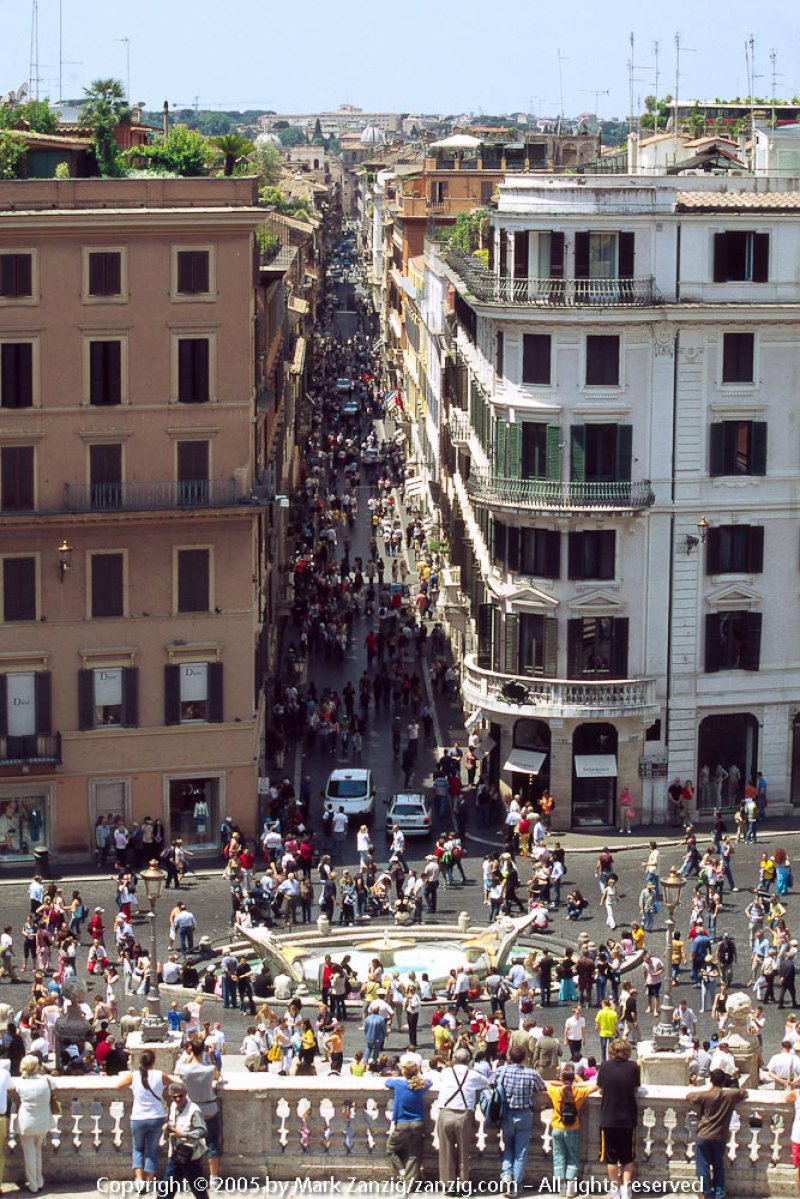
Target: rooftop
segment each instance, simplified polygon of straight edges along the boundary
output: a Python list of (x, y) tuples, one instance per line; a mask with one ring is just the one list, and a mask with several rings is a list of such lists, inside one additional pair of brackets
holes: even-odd
[(796, 192), (679, 192), (676, 199), (676, 211), (700, 211), (709, 212), (732, 211), (800, 211), (800, 193)]

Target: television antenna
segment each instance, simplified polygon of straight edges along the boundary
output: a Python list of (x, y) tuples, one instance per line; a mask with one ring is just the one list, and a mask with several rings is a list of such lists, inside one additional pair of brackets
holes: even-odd
[(652, 49), (654, 57), (655, 68), (654, 91), (655, 96), (654, 117), (654, 133), (658, 133), (658, 122), (659, 118), (658, 107), (658, 102), (660, 75), (659, 66), (660, 44), (660, 40), (654, 40), (652, 44)]
[(642, 82), (641, 78), (635, 75), (635, 71), (640, 69), (635, 63), (635, 36), (632, 31), (629, 36), (630, 54), (627, 64), (629, 83), (629, 132), (632, 132), (636, 124), (636, 111), (634, 97), (634, 86), (635, 82)]
[(563, 122), (564, 116), (563, 81), (562, 63), (568, 59), (563, 55), (559, 47), (557, 51), (558, 65), (559, 89), (559, 119)]
[(606, 96), (610, 95), (610, 89), (581, 89), (584, 94), (591, 94), (594, 98), (594, 115), (598, 116), (597, 107), (598, 109), (598, 101), (600, 96)]
[(128, 105), (132, 105), (131, 92), (131, 80), (130, 57), (130, 38), (126, 36), (119, 38), (115, 38), (115, 42), (124, 44), (126, 49), (126, 94)]
[(683, 46), (680, 32), (676, 31), (674, 36), (675, 48), (675, 94), (674, 98), (675, 110), (675, 132), (677, 132), (678, 114), (678, 104), (680, 93), (680, 80), (681, 76), (680, 67), (681, 53), (694, 53), (697, 49)]

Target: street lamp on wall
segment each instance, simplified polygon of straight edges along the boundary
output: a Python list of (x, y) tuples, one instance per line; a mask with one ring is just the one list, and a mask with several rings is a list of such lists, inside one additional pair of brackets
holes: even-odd
[(60, 581), (63, 583), (65, 576), (71, 568), (71, 557), (74, 552), (74, 548), (68, 542), (66, 538), (64, 538), (58, 548), (59, 556), (59, 561)]
[(687, 534), (685, 540), (685, 549), (688, 556), (698, 544), (705, 544), (707, 533), (710, 525), (705, 516), (701, 516), (697, 523), (698, 536)]

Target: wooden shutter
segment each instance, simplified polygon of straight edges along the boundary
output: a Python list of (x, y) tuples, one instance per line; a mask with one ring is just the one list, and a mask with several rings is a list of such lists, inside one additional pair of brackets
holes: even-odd
[(135, 667), (129, 667), (122, 669), (122, 725), (126, 727), (138, 727), (139, 722), (138, 705), (138, 694), (139, 670)]
[(753, 259), (752, 282), (767, 282), (769, 270), (769, 233), (753, 233)]
[(492, 669), (492, 646), (493, 606), (488, 603), (478, 604), (477, 613), (477, 666), (482, 669)]
[(526, 231), (520, 231), (514, 233), (514, 278), (528, 278), (529, 250), (529, 233)]
[(95, 724), (94, 715), (94, 671), (89, 669), (81, 669), (78, 673), (78, 726), (81, 731), (93, 729)]
[(120, 552), (119, 553), (94, 554), (91, 559), (91, 604), (93, 617), (123, 617), (124, 601), (124, 571), (123, 556)]
[(94, 295), (119, 295), (121, 291), (121, 255), (117, 252), (95, 252), (89, 254), (89, 294)]
[(561, 429), (559, 425), (548, 425), (546, 436), (546, 477), (550, 480), (560, 480), (561, 476), (562, 446), (561, 441)]
[(760, 664), (760, 655), (763, 617), (761, 612), (746, 612), (744, 619), (744, 635), (740, 662), (743, 670), (758, 671)]
[(36, 719), (36, 732), (42, 734), (50, 734), (52, 730), (52, 677), (50, 671), (39, 671), (34, 674)]
[(94, 406), (118, 406), (121, 402), (121, 343), (117, 341), (91, 341), (90, 346), (90, 403)]
[(0, 505), (5, 511), (26, 511), (34, 509), (34, 450), (32, 446), (4, 446), (0, 452), (0, 471), (2, 475), (0, 482)]
[(0, 348), (0, 400), (4, 408), (27, 408), (33, 405), (33, 348), (31, 343), (25, 342), (18, 343), (6, 342)]
[(595, 537), (598, 543), (597, 566), (597, 579), (613, 579), (615, 575), (615, 559), (616, 537), (615, 530), (604, 530), (596, 532)]
[(165, 665), (164, 670), (164, 723), (169, 726), (180, 724), (180, 667), (176, 665)]
[(546, 577), (556, 579), (560, 578), (560, 568), (561, 548), (560, 544), (561, 534), (556, 530), (546, 530), (543, 535), (545, 539), (545, 548), (544, 552), (545, 562), (545, 569), (544, 573)]
[(714, 282), (726, 282), (728, 279), (728, 242), (726, 233), (716, 233), (714, 236), (714, 255), (713, 276)]
[(582, 678), (581, 660), (583, 636), (583, 618), (574, 618), (567, 621), (567, 677), (572, 678)]
[(720, 476), (725, 474), (725, 454), (724, 431), (725, 427), (723, 422), (711, 423), (710, 430), (710, 451), (709, 474), (713, 476)]
[(179, 339), (178, 355), (179, 397), (180, 402), (189, 403), (207, 402), (209, 398), (209, 342), (207, 338)]
[(545, 617), (544, 623), (543, 674), (547, 677), (556, 678), (558, 670), (557, 661), (558, 620), (553, 617)]
[(721, 573), (722, 567), (722, 529), (718, 527), (712, 527), (707, 530), (705, 553), (705, 573), (711, 575)]
[(196, 290), (193, 284), (193, 254), (188, 251), (180, 251), (177, 256), (177, 289), (179, 293), (188, 294)]
[(223, 664), (219, 662), (210, 662), (207, 669), (208, 687), (208, 701), (207, 705), (208, 721), (214, 723), (223, 723)]
[(8, 729), (7, 710), (7, 675), (0, 673), (0, 736), (7, 736)]
[(506, 475), (507, 460), (506, 449), (507, 421), (496, 419), (494, 427), (494, 443), (495, 473), (502, 478)]
[(747, 555), (747, 568), (749, 573), (763, 573), (764, 553), (764, 526), (751, 526), (748, 530)]
[(208, 612), (210, 605), (210, 558), (208, 549), (178, 550), (178, 612)]
[(749, 475), (765, 476), (767, 472), (767, 422), (753, 421), (751, 425), (751, 440), (749, 460)]
[(576, 425), (570, 427), (570, 439), (571, 481), (576, 482), (585, 482), (585, 457), (586, 425)]
[(88, 289), (90, 295), (99, 295), (106, 294), (105, 283), (104, 258), (106, 256), (98, 253), (89, 253), (89, 285)]
[(18, 298), (32, 295), (32, 259), (30, 254), (5, 254), (0, 257), (0, 295), (7, 298)]
[(502, 331), (496, 332), (496, 373), (501, 379), (504, 374), (504, 335)]
[(510, 478), (519, 478), (521, 473), (521, 425), (517, 422), (507, 425), (507, 473)]
[(3, 560), (3, 617), (5, 622), (36, 620), (36, 561), (34, 557), (8, 557)]
[(584, 279), (589, 278), (590, 264), (590, 234), (587, 232), (579, 232), (575, 234), (575, 242), (574, 246), (575, 256), (575, 269), (574, 273), (576, 279)]
[(585, 534), (581, 532), (569, 532), (568, 537), (568, 579), (573, 580), (579, 580), (585, 578), (584, 550), (585, 544)]
[(612, 664), (611, 662), (612, 675), (616, 679), (626, 679), (628, 675), (629, 618), (618, 617), (613, 620)]
[(507, 613), (504, 620), (504, 669), (506, 674), (515, 674), (519, 673), (518, 652), (519, 630), (519, 618), (517, 614)]
[(631, 480), (632, 466), (632, 440), (633, 426), (628, 424), (617, 425), (616, 466), (616, 481), (627, 482)]
[(551, 232), (550, 237), (550, 264), (549, 269), (551, 278), (556, 279), (562, 279), (564, 275), (565, 243), (565, 236), (563, 232)]
[(507, 568), (512, 571), (517, 572), (521, 570), (522, 566), (522, 562), (521, 547), (522, 543), (521, 532), (519, 528), (515, 526), (509, 526), (507, 529)]
[(551, 336), (546, 334), (523, 334), (523, 355), (522, 382), (542, 386), (550, 385), (551, 379)]
[(716, 613), (706, 615), (705, 628), (705, 673), (719, 672), (721, 665), (721, 624), (722, 616)]
[(501, 229), (499, 232), (499, 278), (506, 278), (508, 274), (507, 261), (508, 263), (508, 244), (505, 231)]
[(496, 561), (505, 566), (507, 565), (507, 551), (506, 526), (500, 521), (495, 519), (492, 523), (493, 531), (493, 555)]
[(623, 279), (630, 279), (634, 277), (634, 232), (619, 232), (618, 237), (618, 278)]

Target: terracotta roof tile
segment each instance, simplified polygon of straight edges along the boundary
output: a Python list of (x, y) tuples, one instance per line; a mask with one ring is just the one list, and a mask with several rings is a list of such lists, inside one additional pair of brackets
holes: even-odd
[(676, 210), (700, 212), (743, 211), (755, 212), (762, 211), (800, 211), (800, 192), (740, 192), (681, 192), (677, 194)]

